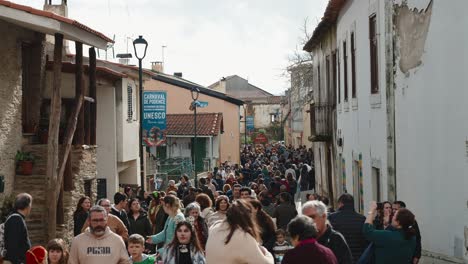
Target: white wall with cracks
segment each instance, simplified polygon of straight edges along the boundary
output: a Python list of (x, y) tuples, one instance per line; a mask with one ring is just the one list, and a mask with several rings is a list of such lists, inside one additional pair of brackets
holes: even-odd
[(468, 35), (466, 34), (468, 1), (462, 0), (445, 1), (411, 0), (407, 1), (395, 1), (395, 36), (395, 89), (397, 169), (397, 181), (398, 199), (404, 200), (416, 216), (421, 229), (423, 249), (430, 258), (424, 263), (463, 263), (468, 261), (467, 252), (468, 241), (464, 236), (464, 230), (468, 224), (468, 161), (466, 151), (466, 142), (468, 138), (468, 55), (466, 48), (468, 44)]

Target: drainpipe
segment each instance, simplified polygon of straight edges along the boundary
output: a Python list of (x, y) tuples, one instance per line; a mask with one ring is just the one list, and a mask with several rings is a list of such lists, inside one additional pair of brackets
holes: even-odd
[(210, 171), (212, 170), (213, 166), (213, 136), (210, 136)]
[[(387, 115), (387, 159), (388, 195), (387, 199), (394, 202), (397, 198), (397, 184), (396, 161), (396, 135), (395, 112), (395, 92), (396, 86), (394, 80), (394, 72), (395, 64), (394, 60), (393, 15), (394, 14), (393, 1), (384, 1), (385, 7), (384, 6), (385, 17), (385, 41), (384, 39), (385, 47), (385, 84)], [(379, 10), (380, 12), (380, 5)]]

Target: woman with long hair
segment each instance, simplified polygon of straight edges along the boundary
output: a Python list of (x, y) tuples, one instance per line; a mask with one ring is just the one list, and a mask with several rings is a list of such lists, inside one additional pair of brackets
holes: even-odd
[(415, 217), (413, 213), (407, 209), (399, 209), (394, 215), (392, 221), (392, 228), (388, 228), (387, 230), (376, 230), (373, 224), (376, 216), (377, 206), (376, 202), (371, 202), (370, 209), (363, 228), (363, 233), (366, 239), (374, 244), (375, 249), (374, 252), (375, 263), (379, 264), (394, 263), (412, 263), (414, 253), (416, 246), (416, 232), (413, 227), (415, 222)]
[(76, 236), (80, 234), (83, 227), (88, 217), (88, 213), (91, 207), (91, 200), (88, 196), (84, 196), (79, 199), (79, 200), (77, 204), (77, 207), (73, 214), (74, 226), (74, 236)]
[[(184, 216), (180, 210), (180, 200), (176, 196), (170, 195), (166, 195), (163, 200), (163, 209), (168, 215), (165, 225), (163, 230), (155, 235), (148, 237), (146, 242), (152, 244), (158, 244), (164, 242), (164, 246), (168, 244), (173, 240), (175, 232), (175, 228), (178, 223), (185, 220)], [(162, 249), (161, 247), (158, 251), (161, 253)]]
[(208, 222), (208, 227), (212, 227), (215, 223), (223, 220), (226, 219), (226, 213), (230, 205), (229, 200), (229, 198), (225, 195), (221, 195), (216, 199), (215, 206), (215, 212), (210, 218)]
[(66, 264), (68, 263), (69, 253), (66, 245), (63, 239), (54, 239), (50, 241), (49, 241), (46, 248), (47, 249), (48, 261), (49, 264)]
[(249, 202), (239, 199), (232, 203), (227, 212), (225, 221), (217, 222), (210, 230), (210, 235), (206, 247), (206, 258), (208, 263), (238, 264), (243, 263), (268, 264), (274, 264), (274, 259), (270, 252), (259, 244), (260, 238), (259, 229), (255, 221), (254, 210), (252, 206)]
[(374, 221), (374, 225), (377, 230), (385, 230), (389, 227), (391, 227), (392, 217), (393, 219), (392, 205), (390, 202), (386, 201), (381, 204), (383, 204), (383, 208), (381, 209), (377, 209), (377, 213), (376, 217)]
[(200, 205), (200, 211), (201, 209), (200, 216), (204, 219), (206, 223), (210, 223), (210, 219), (214, 213), (213, 208), (213, 202), (209, 196), (207, 194), (203, 193), (196, 196), (195, 201), (196, 202)]
[(265, 248), (271, 252), (273, 248), (275, 241), (275, 236), (276, 228), (275, 224), (272, 219), (262, 208), (262, 203), (257, 200), (252, 200), (251, 198), (250, 202), (253, 207), (255, 215), (256, 222), (260, 229), (260, 233), (262, 244)]
[(186, 221), (182, 221), (177, 224), (176, 229), (176, 234), (173, 239), (172, 242), (165, 247), (162, 254), (162, 263), (169, 264), (205, 264), (206, 262), (202, 247), (201, 247), (197, 238), (196, 232), (190, 222)]
[(203, 250), (205, 249), (206, 242), (208, 238), (208, 227), (206, 222), (204, 218), (199, 214), (201, 214), (200, 205), (196, 202), (194, 202), (190, 204), (185, 208), (185, 213), (186, 219), (190, 219), (191, 217), (192, 224), (196, 232), (198, 239)]
[(138, 198), (132, 198), (129, 202), (129, 214), (128, 214), (130, 225), (129, 235), (138, 234), (144, 237), (150, 236), (152, 233), (152, 229), (151, 224), (146, 212), (141, 208), (140, 202)]

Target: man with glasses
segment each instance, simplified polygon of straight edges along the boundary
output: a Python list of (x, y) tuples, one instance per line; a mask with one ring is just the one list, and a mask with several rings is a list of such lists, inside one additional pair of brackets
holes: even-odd
[(72, 244), (70, 252), (69, 264), (96, 264), (107, 263), (130, 264), (129, 257), (124, 242), (121, 237), (111, 231), (107, 224), (108, 218), (108, 214), (102, 206), (95, 206), (90, 209), (88, 217), (88, 221), (90, 225), (86, 232), (77, 236), (72, 240)]
[(309, 217), (314, 220), (318, 231), (317, 240), (320, 244), (330, 249), (335, 255), (337, 259), (339, 264), (352, 264), (353, 262), (352, 255), (347, 243), (342, 234), (334, 230), (329, 223), (327, 219), (327, 207), (324, 203), (320, 201), (315, 200), (306, 202), (302, 207), (302, 214)]
[[(127, 241), (129, 236), (128, 231), (124, 224), (123, 223), (117, 216), (110, 214), (111, 206), (110, 200), (106, 199), (100, 199), (97, 203), (97, 205), (101, 206), (106, 210), (108, 219), (107, 224), (111, 231), (117, 234), (122, 237), (122, 238), (125, 242)], [(82, 233), (86, 231), (86, 230), (89, 226), (89, 221), (85, 221), (87, 222), (83, 225)]]

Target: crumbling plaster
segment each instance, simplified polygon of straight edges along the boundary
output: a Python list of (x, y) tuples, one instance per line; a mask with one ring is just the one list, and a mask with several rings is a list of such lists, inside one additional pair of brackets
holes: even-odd
[[(424, 9), (420, 9), (411, 7), (407, 1), (403, 1), (400, 5), (396, 4), (395, 7), (395, 16), (394, 21), (397, 43), (397, 53), (399, 56), (399, 67), (402, 72), (406, 74), (412, 69), (416, 68), (422, 64), (422, 57), (424, 53), (427, 36), (431, 19), (432, 11), (433, 1), (429, 1)], [(416, 2), (414, 1), (408, 1), (411, 3)], [(415, 1), (418, 2), (424, 2), (422, 1)]]

